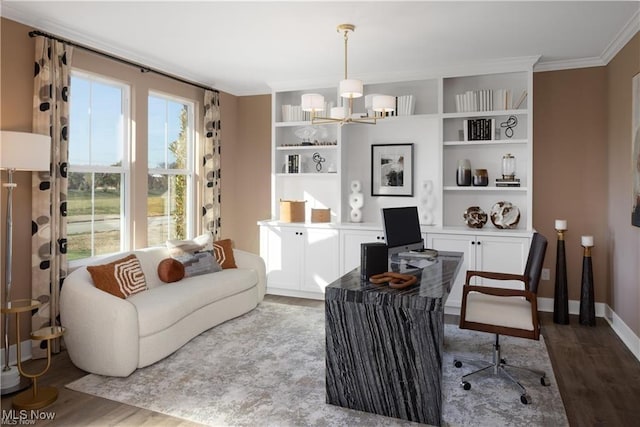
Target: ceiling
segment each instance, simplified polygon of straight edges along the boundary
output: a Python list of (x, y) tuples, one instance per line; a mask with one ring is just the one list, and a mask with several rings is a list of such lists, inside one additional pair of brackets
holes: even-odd
[(343, 39), (335, 30), (339, 23), (353, 23), (357, 28), (349, 39), (349, 76), (371, 82), (388, 78), (399, 80), (413, 76), (435, 75), (451, 67), (516, 57), (540, 56), (535, 71), (605, 65), (640, 28), (640, 1), (562, 1), (462, 2), (399, 1), (355, 2), (300, 1), (295, 2), (247, 1), (137, 1), (116, 2), (104, 1), (20, 1), (2, 0), (0, 13), (7, 18), (108, 53), (239, 96), (269, 93), (275, 87), (292, 86), (335, 85), (344, 75)]

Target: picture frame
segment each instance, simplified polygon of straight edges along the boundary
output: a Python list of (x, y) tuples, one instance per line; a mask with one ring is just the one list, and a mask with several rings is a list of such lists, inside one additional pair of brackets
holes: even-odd
[(373, 144), (371, 147), (371, 196), (394, 196), (413, 197), (413, 143), (408, 144)]
[(632, 196), (632, 209), (631, 222), (632, 226), (640, 227), (640, 72), (632, 78), (632, 133), (632, 175), (633, 179), (632, 186), (633, 191)]

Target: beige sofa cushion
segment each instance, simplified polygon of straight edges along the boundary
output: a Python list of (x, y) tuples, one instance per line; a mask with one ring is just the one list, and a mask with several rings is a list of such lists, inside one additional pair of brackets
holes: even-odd
[(258, 277), (255, 271), (250, 269), (229, 269), (210, 274), (186, 278), (178, 282), (160, 285), (142, 294), (133, 295), (127, 299), (137, 308), (139, 327), (139, 335), (143, 337), (156, 333), (165, 329), (201, 308), (211, 303), (246, 290), (258, 284)]

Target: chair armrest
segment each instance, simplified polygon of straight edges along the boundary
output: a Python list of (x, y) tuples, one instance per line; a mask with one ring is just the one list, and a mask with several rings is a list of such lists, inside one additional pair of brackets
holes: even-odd
[(478, 271), (468, 270), (466, 274), (466, 279), (465, 284), (469, 284), (471, 277), (480, 277), (495, 280), (514, 280), (523, 282), (526, 286), (527, 289), (529, 280), (526, 276), (519, 274), (514, 274), (495, 272)]
[(466, 294), (470, 292), (477, 292), (494, 296), (503, 297), (511, 297), (516, 296), (523, 297), (530, 301), (536, 300), (536, 295), (532, 292), (528, 290), (520, 290), (518, 289), (502, 288), (485, 286), (463, 285), (463, 299), (466, 298)]

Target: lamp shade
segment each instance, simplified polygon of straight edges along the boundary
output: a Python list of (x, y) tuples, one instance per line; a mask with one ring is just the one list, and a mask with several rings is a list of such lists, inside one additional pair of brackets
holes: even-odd
[(320, 94), (314, 93), (310, 93), (308, 94), (303, 94), (301, 98), (301, 106), (303, 111), (324, 111), (324, 96)]
[(376, 95), (372, 101), (372, 109), (377, 112), (392, 112), (395, 110), (395, 106), (396, 100), (394, 96), (384, 95)]
[(363, 85), (362, 81), (354, 79), (345, 79), (340, 82), (339, 88), (340, 96), (346, 98), (357, 98), (363, 96)]
[(45, 135), (23, 132), (6, 131), (2, 130), (0, 134), (0, 169), (11, 169), (21, 171), (45, 171), (50, 169), (50, 162), (51, 138)]

